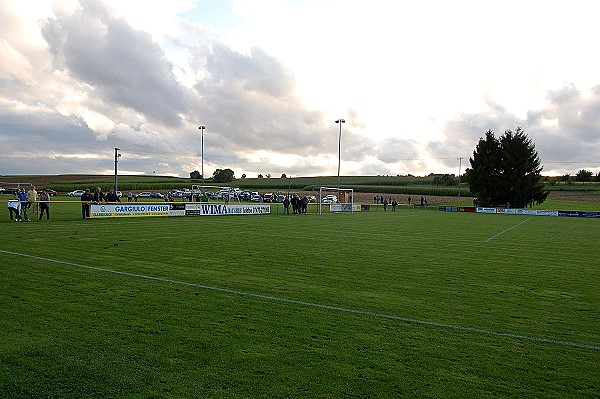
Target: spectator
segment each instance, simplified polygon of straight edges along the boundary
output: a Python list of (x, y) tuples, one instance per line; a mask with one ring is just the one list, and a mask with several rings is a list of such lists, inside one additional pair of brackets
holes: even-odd
[(287, 195), (283, 201), (284, 210), (284, 214), (288, 214), (289, 216), (289, 211), (290, 201), (288, 197)]
[(9, 212), (11, 222), (13, 219), (13, 212), (14, 214), (14, 220), (17, 221), (21, 221), (21, 215), (20, 217), (21, 209), (21, 204), (17, 198), (13, 198), (15, 199), (8, 200), (7, 205)]
[(21, 210), (21, 220), (30, 221), (28, 217), (27, 200), (27, 194), (23, 188), (20, 188), (18, 194), (18, 198), (20, 202)]
[(391, 203), (392, 208), (392, 212), (395, 212), (398, 204), (397, 203), (397, 202), (394, 198)]
[(45, 210), (47, 219), (48, 221), (50, 217), (49, 214), (49, 205), (50, 197), (46, 191), (42, 190), (40, 197), (39, 209), (40, 209), (39, 215), (39, 219), (37, 220), (42, 220), (43, 215)]
[(387, 211), (388, 202), (387, 199), (383, 199), (383, 207), (384, 211)]
[(131, 191), (129, 191), (128, 196), (128, 202), (132, 202), (133, 198), (133, 195)]
[(411, 197), (409, 196), (407, 200), (408, 201), (408, 205), (411, 205)]
[(81, 197), (82, 211), (82, 218), (85, 219), (90, 217), (90, 203), (94, 201), (94, 196), (90, 193), (90, 189), (86, 189), (84, 193)]
[(106, 197), (104, 193), (102, 191), (100, 187), (97, 187), (96, 191), (93, 195), (93, 201), (97, 203), (106, 202)]
[(33, 208), (33, 213), (36, 214), (37, 212), (37, 192), (34, 185), (32, 185), (27, 193), (27, 210), (29, 211), (30, 208), (32, 208), (32, 205), (35, 204)]
[(113, 187), (112, 186), (109, 190), (109, 191), (105, 196), (105, 201), (111, 203), (121, 202), (119, 198), (115, 192)]

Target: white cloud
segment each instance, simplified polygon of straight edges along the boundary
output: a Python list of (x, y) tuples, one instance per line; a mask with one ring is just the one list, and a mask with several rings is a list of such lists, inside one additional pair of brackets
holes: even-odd
[[(599, 58), (595, 49), (597, 5), (590, 1), (542, 1), (487, 3), (472, 0), (419, 2), (376, 0), (369, 2), (354, 0), (293, 1), (267, 0), (220, 1), (211, 0), (145, 1), (39, 1), (34, 8), (26, 2), (11, 0), (0, 3), (0, 139), (13, 157), (5, 170), (12, 173), (36, 173), (19, 169), (19, 144), (40, 137), (50, 138), (48, 170), (58, 172), (110, 170), (111, 147), (124, 148), (129, 164), (124, 170), (188, 176), (189, 168), (200, 169), (199, 123), (205, 125), (205, 174), (210, 175), (215, 167), (228, 167), (245, 174), (296, 175), (337, 174), (337, 126), (333, 121), (341, 117), (346, 119), (342, 141), (342, 174), (454, 173), (456, 158), (470, 156), (479, 137), (490, 127), (498, 132), (521, 125), (534, 140), (543, 159), (564, 163), (552, 165), (551, 170), (563, 171), (579, 165), (565, 163), (581, 159), (597, 161)], [(101, 157), (83, 162), (69, 154), (91, 154)]]

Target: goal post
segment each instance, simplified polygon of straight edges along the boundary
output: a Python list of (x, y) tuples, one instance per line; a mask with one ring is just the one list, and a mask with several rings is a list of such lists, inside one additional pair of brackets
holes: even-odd
[(319, 190), (318, 207), (319, 215), (321, 215), (323, 210), (323, 205), (330, 205), (330, 212), (353, 212), (354, 208), (354, 197), (353, 189), (349, 188), (342, 188), (320, 187)]

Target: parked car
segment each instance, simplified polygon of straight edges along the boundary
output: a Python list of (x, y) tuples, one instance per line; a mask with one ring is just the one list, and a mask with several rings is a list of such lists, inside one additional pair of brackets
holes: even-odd
[(46, 191), (49, 196), (53, 196), (57, 195), (57, 192), (54, 190), (46, 188), (40, 191)]
[(251, 197), (251, 201), (254, 202), (262, 202), (263, 200), (263, 199), (260, 195), (256, 194)]
[(252, 198), (252, 194), (251, 193), (247, 191), (244, 191), (239, 194), (239, 196), (240, 200), (247, 201), (248, 201)]
[(149, 192), (142, 192), (136, 195), (139, 198), (163, 198), (163, 196), (161, 193)]
[(328, 195), (322, 199), (322, 203), (327, 204), (337, 203), (337, 196), (333, 195)]
[(278, 203), (282, 203), (285, 200), (286, 196), (281, 194), (280, 194), (275, 197), (274, 202)]
[(120, 191), (116, 191), (116, 193), (117, 197), (121, 198), (122, 196), (122, 192)]
[(85, 192), (85, 190), (75, 190), (70, 192), (69, 193), (68, 191), (67, 196), (76, 197), (81, 197)]
[(272, 202), (273, 200), (273, 194), (271, 193), (265, 193), (263, 196), (264, 203), (265, 202)]

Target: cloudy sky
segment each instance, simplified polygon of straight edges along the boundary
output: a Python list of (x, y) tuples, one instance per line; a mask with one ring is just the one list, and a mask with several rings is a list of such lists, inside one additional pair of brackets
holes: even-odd
[(461, 157), (463, 172), (479, 138), (489, 129), (499, 133), (521, 126), (536, 145), (546, 174), (576, 173), (580, 168), (600, 172), (600, 55), (598, 48), (600, 5), (588, 0), (525, 1), (279, 0), (1, 0), (0, 9), (0, 175), (25, 174), (114, 173), (114, 147), (122, 149), (118, 173), (187, 176), (192, 170), (201, 170), (201, 133), (197, 126), (204, 125), (204, 170), (207, 177), (217, 168), (232, 168), (236, 175), (308, 176), (337, 174), (339, 126), (335, 120), (343, 117), (341, 148), (341, 175), (377, 175), (457, 173)]

